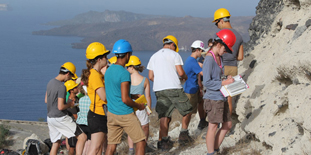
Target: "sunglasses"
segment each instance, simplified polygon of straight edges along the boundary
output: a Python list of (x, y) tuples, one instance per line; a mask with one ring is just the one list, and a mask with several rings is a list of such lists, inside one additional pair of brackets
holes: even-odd
[(177, 49), (177, 47), (174, 42), (173, 46), (174, 44), (175, 49)]
[(218, 28), (218, 22), (219, 24), (220, 20), (217, 20), (215, 24)]

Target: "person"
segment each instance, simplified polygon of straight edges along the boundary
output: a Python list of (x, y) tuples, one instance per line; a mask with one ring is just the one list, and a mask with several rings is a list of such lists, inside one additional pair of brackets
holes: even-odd
[[(73, 80), (69, 80), (64, 83), (64, 84), (66, 88), (67, 93), (69, 93), (69, 95), (65, 102), (67, 102), (70, 97), (75, 103), (76, 103), (80, 102), (79, 101), (76, 95), (79, 93), (78, 85), (80, 85)], [(76, 141), (77, 143), (77, 139), (74, 135), (74, 137), (66, 138), (66, 146), (69, 155), (74, 155), (75, 151)], [(75, 106), (67, 109), (68, 115), (72, 117), (72, 118), (74, 122), (77, 118), (77, 114), (79, 110), (80, 109), (76, 106)]]
[(84, 145), (87, 137), (67, 113), (67, 109), (74, 106), (73, 98), (69, 98), (66, 104), (66, 88), (62, 82), (69, 80), (75, 75), (76, 68), (73, 63), (69, 62), (65, 62), (61, 67), (58, 75), (54, 78), (50, 80), (47, 86), (45, 97), (45, 102), (47, 105), (47, 119), (49, 131), (50, 139), (53, 144), (50, 153), (52, 155), (56, 155), (61, 143), (61, 139), (62, 135), (68, 138), (76, 136), (77, 137), (76, 152), (77, 155), (81, 155), (83, 150)]
[[(136, 56), (132, 55), (129, 60), (129, 61), (126, 65), (128, 71), (131, 75), (131, 79), (130, 94), (144, 94), (146, 98), (148, 107), (151, 107), (151, 102), (150, 87), (149, 80), (145, 77), (144, 77), (138, 73), (144, 71), (144, 66), (141, 65), (141, 63), (140, 59)], [(149, 133), (149, 123), (150, 121), (149, 116), (150, 114), (146, 110), (137, 110), (135, 113), (140, 122), (141, 125), (146, 137), (145, 141), (147, 142), (148, 141)], [(129, 136), (128, 135), (129, 154), (134, 154), (134, 147), (133, 142)]]
[(203, 100), (201, 95), (200, 94), (200, 90), (204, 89), (202, 88), (204, 87), (199, 87), (198, 80), (198, 76), (203, 76), (202, 68), (199, 65), (196, 59), (200, 57), (202, 52), (205, 50), (204, 47), (204, 42), (200, 40), (197, 40), (192, 43), (191, 47), (192, 51), (191, 55), (186, 59), (184, 67), (185, 72), (188, 78), (185, 83), (184, 86), (184, 90), (189, 99), (193, 109), (191, 114), (196, 114), (198, 110), (199, 113), (200, 121), (198, 125), (198, 129), (201, 130), (208, 126), (208, 122), (206, 120), (206, 114), (203, 109)]
[[(221, 144), (226, 134), (230, 129), (232, 125), (227, 101), (220, 91), (221, 86), (229, 84), (235, 81), (233, 79), (230, 75), (227, 79), (222, 81), (221, 79), (223, 72), (223, 64), (221, 58), (222, 55), (227, 51), (231, 52), (236, 39), (234, 34), (230, 29), (225, 29), (218, 32), (210, 51), (206, 56), (203, 65), (203, 83), (206, 88), (206, 91), (204, 95), (204, 109), (207, 113), (209, 121), (209, 124), (206, 136), (206, 142), (208, 153), (207, 155), (211, 155), (218, 151)], [(222, 123), (222, 127), (217, 131), (218, 123)]]
[(117, 60), (117, 58), (118, 57), (114, 56), (109, 59), (108, 60), (110, 64), (115, 64)]
[(117, 59), (116, 63), (111, 65), (107, 70), (105, 75), (108, 106), (108, 145), (106, 155), (113, 155), (116, 150), (117, 144), (121, 143), (121, 138), (124, 130), (136, 144), (136, 155), (140, 155), (145, 153), (146, 137), (138, 119), (134, 113), (133, 106), (140, 110), (145, 110), (145, 104), (139, 104), (134, 102), (130, 96), (130, 90), (131, 78), (130, 74), (124, 67), (128, 62), (133, 51), (131, 46), (129, 42), (123, 39), (119, 39), (114, 45), (113, 48), (113, 52), (116, 55)]
[[(231, 16), (228, 10), (224, 8), (219, 8), (221, 9), (216, 10), (214, 14), (214, 20), (215, 24), (220, 30), (224, 29), (228, 29), (232, 31), (235, 35), (236, 37), (236, 41), (232, 48), (233, 50), (233, 52), (232, 53), (228, 52), (226, 53), (222, 56), (224, 65), (224, 75), (229, 76), (227, 75), (235, 76), (238, 74), (237, 63), (237, 61), (242, 61), (244, 57), (244, 52), (242, 42), (243, 44), (243, 40), (241, 36), (236, 30), (232, 28), (230, 21), (230, 16)], [(230, 111), (230, 115), (232, 115), (232, 97), (229, 96), (228, 98), (228, 102)]]
[(107, 50), (103, 44), (98, 42), (94, 42), (89, 44), (86, 50), (86, 58), (88, 59), (86, 62), (87, 69), (82, 70), (82, 75), (81, 80), (87, 87), (88, 95), (91, 101), (87, 117), (88, 125), (89, 129), (91, 133), (91, 143), (88, 154), (96, 155), (102, 155), (102, 147), (107, 148), (107, 131), (108, 133), (107, 124), (107, 118), (105, 110), (107, 102), (106, 101), (106, 94), (104, 80), (104, 76), (101, 71), (103, 68), (107, 68), (107, 56), (111, 51)]
[(188, 128), (189, 123), (191, 118), (192, 106), (189, 101), (189, 99), (184, 92), (180, 80), (187, 80), (187, 76), (184, 71), (182, 67), (183, 63), (182, 59), (178, 53), (179, 50), (178, 45), (178, 41), (173, 35), (169, 35), (163, 38), (163, 48), (151, 56), (147, 68), (149, 71), (149, 79), (154, 82), (153, 87), (157, 99), (157, 103), (155, 108), (157, 113), (160, 120), (159, 140), (157, 144), (159, 149), (166, 150), (172, 149), (173, 143), (168, 135), (169, 124), (171, 120), (173, 109), (176, 108), (183, 117), (182, 120), (182, 128), (179, 137), (178, 141), (182, 144), (193, 141), (189, 135)]
[(91, 134), (88, 125), (87, 120), (87, 116), (91, 102), (91, 101), (88, 95), (87, 94), (87, 90), (86, 86), (82, 84), (82, 85), (79, 86), (80, 91), (84, 96), (79, 99), (79, 107), (80, 111), (76, 114), (78, 115), (76, 122), (82, 130), (87, 136), (87, 140), (84, 147), (83, 151), (83, 155), (87, 155), (88, 150), (90, 146), (91, 140)]
[(202, 68), (203, 66), (204, 59), (206, 55), (210, 49), (213, 43), (213, 39), (211, 37), (208, 41), (208, 47), (205, 49), (204, 50), (201, 54), (202, 55), (198, 58), (197, 59), (198, 62), (200, 67)]

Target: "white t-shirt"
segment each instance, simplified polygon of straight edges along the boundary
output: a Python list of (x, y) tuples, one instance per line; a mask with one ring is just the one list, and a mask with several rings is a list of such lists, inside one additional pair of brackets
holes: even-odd
[(154, 75), (153, 90), (155, 91), (159, 91), (169, 89), (178, 89), (182, 88), (176, 68), (176, 65), (183, 65), (183, 62), (181, 56), (176, 52), (172, 50), (165, 48), (164, 48), (159, 50), (159, 51), (152, 55), (147, 66), (147, 69), (153, 71)]

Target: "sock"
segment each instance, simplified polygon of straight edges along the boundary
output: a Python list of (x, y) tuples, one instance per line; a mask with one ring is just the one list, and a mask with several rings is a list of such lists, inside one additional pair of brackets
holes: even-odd
[(180, 132), (184, 132), (188, 131), (188, 129), (184, 129), (182, 128)]
[(134, 151), (134, 148), (129, 148), (129, 151)]
[(214, 155), (215, 153), (215, 151), (211, 153), (207, 153), (207, 155)]
[(215, 152), (219, 152), (220, 149), (218, 148), (219, 149), (214, 149)]
[(169, 138), (169, 136), (165, 137), (162, 137), (162, 141), (163, 140), (167, 141)]
[(203, 119), (200, 119), (200, 121), (206, 121), (205, 118), (201, 118)]

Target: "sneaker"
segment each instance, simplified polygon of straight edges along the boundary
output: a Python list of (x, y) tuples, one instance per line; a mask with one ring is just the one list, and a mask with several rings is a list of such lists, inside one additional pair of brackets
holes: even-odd
[(198, 125), (198, 129), (201, 130), (202, 130), (208, 126), (208, 122), (205, 120), (200, 120), (199, 124)]
[(193, 140), (189, 135), (188, 129), (187, 131), (184, 131), (180, 132), (179, 139), (180, 140), (178, 140), (180, 144), (184, 144), (193, 142)]
[(174, 142), (170, 140), (170, 136), (167, 140), (162, 139), (160, 143), (160, 148), (161, 146), (162, 151), (166, 151), (170, 150), (173, 146), (173, 144)]
[(129, 150), (128, 153), (128, 155), (135, 155), (135, 154), (134, 150)]

